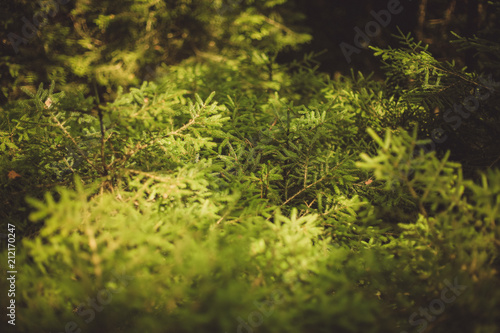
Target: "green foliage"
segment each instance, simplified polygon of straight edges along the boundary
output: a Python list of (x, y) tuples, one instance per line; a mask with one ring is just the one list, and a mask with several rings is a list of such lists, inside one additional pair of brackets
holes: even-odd
[[(467, 68), (459, 68), (452, 62), (441, 62), (434, 58), (420, 42), (416, 43), (412, 37), (401, 35), (402, 49), (375, 49), (375, 55), (381, 56), (387, 73), (387, 95), (396, 95), (396, 102), (401, 110), (398, 125), (408, 130), (419, 124), (420, 136), (433, 140), (438, 146), (434, 148), (442, 158), (446, 151), (450, 149), (452, 158), (463, 163), (471, 176), (470, 169), (480, 169), (484, 171), (497, 163), (500, 152), (495, 142), (500, 134), (498, 114), (499, 110), (498, 77), (494, 71), (483, 73), (467, 72)], [(483, 40), (481, 49), (494, 50), (499, 42), (491, 41), (485, 45)], [(499, 62), (491, 61), (489, 66), (493, 66)]]
[[(314, 55), (286, 64), (276, 64), (276, 51), (293, 43), (277, 18), (257, 14), (283, 2), (279, 1), (247, 1), (237, 18), (228, 48), (216, 55), (203, 52), (167, 68), (161, 77), (129, 89), (117, 88), (114, 100), (105, 104), (81, 92), (56, 92), (58, 84), (35, 91), (25, 88), (28, 98), (10, 102), (0, 114), (1, 202), (10, 208), (1, 212), (2, 221), (16, 224), (16, 262), (19, 272), (16, 283), (17, 332), (64, 331), (69, 323), (85, 332), (222, 332), (250, 330), (257, 332), (401, 332), (416, 327), (437, 332), (496, 332), (499, 308), (498, 271), (500, 172), (492, 167), (478, 176), (479, 182), (464, 176), (461, 163), (451, 160), (449, 152), (441, 155), (419, 149), (436, 123), (431, 112), (433, 105), (444, 106), (480, 82), (480, 76), (435, 60), (423, 46), (415, 45), (409, 36), (403, 37), (409, 48), (376, 51), (385, 59), (389, 76), (399, 83), (402, 75), (411, 75), (412, 86), (384, 84), (359, 74), (333, 80), (317, 71)], [(187, 12), (197, 6), (184, 0), (171, 15), (194, 15), (201, 23), (209, 19), (202, 14)], [(109, 13), (95, 17), (101, 30), (114, 25)], [(453, 297), (441, 312), (436, 310), (436, 300)], [(420, 311), (430, 307), (436, 320), (426, 320)], [(126, 3), (132, 13), (144, 11), (136, 2)], [(497, 98), (492, 83), (486, 109)], [(6, 273), (2, 271), (0, 289), (7, 290)], [(78, 3), (81, 13), (98, 9)], [(0, 252), (0, 260), (7, 263), (8, 251)], [(134, 15), (120, 19), (133, 21)]]
[[(156, 68), (163, 64), (174, 64), (194, 54), (201, 56), (224, 54), (263, 52), (273, 56), (288, 48), (294, 48), (310, 39), (309, 35), (292, 30), (284, 24), (294, 24), (303, 16), (281, 9), (286, 1), (261, 0), (257, 1), (240, 1), (236, 7), (231, 2), (206, 0), (200, 1), (102, 1), (70, 1), (61, 6), (56, 1), (39, 3), (22, 0), (15, 0), (10, 11), (11, 16), (1, 28), (8, 38), (4, 42), (11, 53), (0, 59), (3, 80), (9, 79), (14, 80), (13, 84), (5, 82), (2, 93), (11, 100), (19, 97), (19, 86), (31, 86), (36, 82), (53, 80), (67, 91), (79, 90), (86, 94), (97, 94), (102, 98), (112, 100), (117, 87), (128, 87), (140, 84), (145, 78), (153, 77)], [(38, 31), (28, 38), (25, 34), (23, 16)], [(48, 19), (37, 28), (33, 24), (36, 13), (45, 15)], [(280, 15), (285, 11), (288, 22)], [(32, 59), (32, 54), (37, 54), (36, 59)]]

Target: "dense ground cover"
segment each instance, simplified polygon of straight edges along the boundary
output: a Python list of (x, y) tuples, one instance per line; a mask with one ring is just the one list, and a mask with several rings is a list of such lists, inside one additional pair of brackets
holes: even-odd
[[(498, 273), (500, 178), (495, 137), (498, 126), (499, 78), (439, 61), (409, 36), (400, 35), (401, 45), (395, 49), (375, 49), (375, 55), (381, 57), (389, 80), (380, 82), (359, 74), (334, 79), (317, 71), (314, 54), (286, 64), (276, 62), (277, 49), (297, 44), (288, 31), (252, 9), (240, 15), (230, 44), (217, 53), (202, 53), (166, 67), (153, 79), (127, 89), (108, 87), (112, 100), (106, 103), (84, 92), (43, 84), (35, 91), (23, 88), (26, 96), (4, 104), (0, 118), (0, 173), (2, 177), (2, 234), (9, 227), (16, 236), (15, 295), (15, 332), (445, 332), (497, 332), (500, 295)], [(0, 285), (3, 294), (12, 286), (3, 268)], [(5, 246), (0, 255), (2, 267), (10, 255)], [(1, 306), (6, 309), (10, 300), (2, 295)], [(3, 317), (1, 326), (12, 328)]]

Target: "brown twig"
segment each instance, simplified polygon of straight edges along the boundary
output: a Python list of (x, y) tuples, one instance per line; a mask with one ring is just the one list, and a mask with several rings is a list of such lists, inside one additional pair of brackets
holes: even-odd
[(135, 148), (136, 149), (130, 150), (132, 151), (127, 152), (124, 160), (122, 164), (123, 165), (135, 154), (139, 151), (144, 149), (150, 146), (155, 144), (159, 141), (170, 136), (178, 135), (182, 135), (180, 133), (195, 123), (197, 118), (201, 115), (198, 114), (196, 116), (191, 119), (188, 122), (178, 129), (160, 137), (151, 140), (147, 143), (140, 145), (142, 144), (137, 144)]
[(108, 175), (108, 170), (105, 159), (105, 154), (104, 150), (105, 146), (105, 134), (103, 122), (103, 117), (102, 110), (98, 108), (98, 113), (100, 125), (101, 135), (101, 161), (103, 169), (102, 173), (103, 173), (104, 176)]
[(54, 116), (50, 117), (62, 131), (72, 142), (83, 159), (94, 169), (101, 175), (101, 171), (89, 160), (85, 154), (80, 148), (75, 140), (71, 135), (64, 127), (62, 123)]

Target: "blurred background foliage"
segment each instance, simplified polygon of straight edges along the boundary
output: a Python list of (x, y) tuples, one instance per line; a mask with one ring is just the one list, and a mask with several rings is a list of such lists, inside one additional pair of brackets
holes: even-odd
[[(287, 1), (202, 1), (198, 0), (172, 1), (79, 1), (68, 1), (60, 5), (54, 1), (11, 1), (2, 12), (2, 56), (0, 64), (3, 93), (2, 99), (19, 97), (20, 86), (32, 86), (39, 82), (53, 81), (69, 90), (75, 90), (109, 100), (111, 92), (119, 86), (126, 87), (139, 84), (142, 80), (154, 77), (155, 70), (163, 65), (170, 65), (192, 56), (200, 58), (218, 56), (223, 57), (243, 52), (249, 53), (258, 50), (274, 58), (279, 51), (295, 48), (311, 38), (300, 29), (294, 31), (293, 27), (303, 15), (290, 10), (283, 4)], [(47, 23), (34, 31), (30, 39), (23, 36), (24, 17), (33, 24), (33, 15), (38, 12), (46, 13)], [(11, 44), (11, 40), (15, 41), (17, 52)], [(20, 38), (25, 38), (26, 43), (20, 42)]]
[[(171, 65), (189, 57), (223, 56), (236, 52), (259, 50), (267, 52), (270, 57), (278, 57), (278, 61), (287, 61), (311, 52), (326, 51), (317, 58), (322, 72), (348, 74), (351, 67), (367, 74), (371, 72), (381, 75), (380, 67), (367, 48), (354, 56), (352, 64), (347, 64), (339, 46), (341, 42), (353, 43), (356, 26), (364, 30), (366, 23), (373, 20), (370, 11), (379, 11), (387, 8), (387, 0), (359, 0), (340, 3), (334, 1), (314, 0), (264, 1), (258, 0), (119, 1), (49, 1), (14, 0), (5, 3), (1, 16), (2, 55), (0, 59), (0, 79), (2, 83), (2, 100), (20, 97), (19, 87), (53, 80), (69, 89), (81, 90), (109, 100), (114, 88), (139, 84), (144, 79), (151, 78), (161, 65)], [(493, 10), (494, 4), (484, 0), (453, 1), (449, 0), (421, 1), (401, 1), (402, 12), (391, 17), (390, 24), (371, 40), (370, 45), (378, 47), (397, 46), (397, 40), (392, 36), (399, 28), (405, 33), (412, 32), (418, 40), (425, 42), (437, 59), (453, 59), (471, 69), (486, 70), (483, 63), (474, 57), (474, 48), (461, 53), (449, 43), (452, 31), (466, 38), (476, 36), (490, 40), (498, 37), (498, 13)], [(33, 15), (38, 12), (46, 13), (47, 22), (34, 31), (27, 29), (30, 36), (22, 44), (19, 39), (24, 38), (22, 30), (26, 22), (33, 24)], [(17, 45), (18, 53), (11, 44), (13, 39)]]

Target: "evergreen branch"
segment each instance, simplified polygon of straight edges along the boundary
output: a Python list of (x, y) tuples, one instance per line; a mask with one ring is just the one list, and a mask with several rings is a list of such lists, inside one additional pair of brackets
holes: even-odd
[(151, 173), (146, 172), (138, 170), (124, 168), (120, 170), (122, 170), (128, 173), (131, 173), (145, 176), (149, 178), (160, 182), (165, 182), (170, 181), (173, 179), (169, 177), (160, 177)]
[[(484, 88), (488, 90), (491, 90), (491, 88), (478, 82), (464, 76), (460, 73), (459, 72), (444, 68), (427, 62), (427, 63), (423, 61), (417, 57), (415, 57), (411, 60), (414, 61), (420, 65), (429, 69), (434, 69), (434, 70), (442, 72), (451, 76), (453, 76), (457, 77), (466, 82), (474, 86), (476, 86)], [(412, 51), (416, 52), (416, 49)], [(453, 85), (457, 84), (458, 83), (454, 83)]]
[(268, 17), (263, 15), (265, 21), (269, 24), (281, 30), (293, 35), (295, 32), (278, 22)]
[(424, 207), (422, 202), (419, 197), (412, 185), (411, 185), (409, 181), (407, 181), (407, 186), (410, 193), (412, 197), (416, 200), (417, 200), (419, 209), (421, 214), (427, 219), (428, 218), (428, 214)]
[(130, 150), (132, 151), (127, 152), (124, 160), (122, 164), (123, 165), (134, 155), (138, 152), (151, 146), (157, 143), (157, 142), (170, 136), (179, 135), (181, 135), (181, 132), (185, 130), (189, 127), (196, 123), (196, 118), (200, 117), (199, 113), (192, 118), (190, 119), (188, 123), (185, 124), (181, 127), (176, 130), (169, 133), (165, 135), (155, 138), (144, 144), (137, 144), (135, 148), (136, 149)]
[[(324, 176), (322, 177), (313, 183), (303, 188), (292, 196), (292, 197), (289, 198), (278, 207), (275, 211), (279, 208), (283, 207), (284, 206), (296, 197), (302, 193), (306, 190), (315, 185), (328, 178), (328, 176)], [(266, 219), (269, 220), (271, 216), (270, 216)]]
[(59, 127), (66, 137), (70, 139), (76, 148), (81, 157), (94, 169), (100, 174), (101, 174), (100, 170), (90, 161), (82, 150), (81, 150), (76, 141), (71, 135), (64, 127), (62, 123), (58, 120), (56, 116), (53, 115), (51, 118), (55, 123), (56, 121), (56, 126)]

